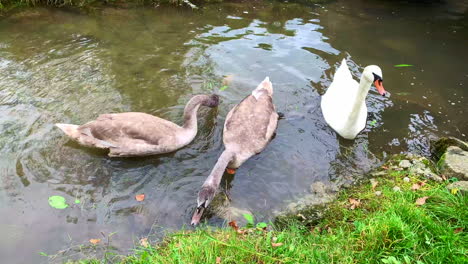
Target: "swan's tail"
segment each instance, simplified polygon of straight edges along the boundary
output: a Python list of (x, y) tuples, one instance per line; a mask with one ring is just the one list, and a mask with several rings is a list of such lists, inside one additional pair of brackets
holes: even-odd
[(73, 139), (78, 140), (80, 133), (78, 130), (79, 126), (77, 125), (70, 124), (66, 124), (56, 123), (58, 124), (54, 124), (59, 128), (67, 135)]

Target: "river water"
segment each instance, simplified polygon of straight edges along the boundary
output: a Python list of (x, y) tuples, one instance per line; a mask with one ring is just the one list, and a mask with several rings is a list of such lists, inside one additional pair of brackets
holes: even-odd
[[(166, 232), (188, 225), (195, 205), (198, 190), (222, 151), (222, 128), (227, 112), (253, 89), (267, 75), (273, 81), (275, 105), (287, 116), (279, 124), (277, 135), (265, 151), (246, 162), (234, 176), (223, 181), (223, 193), (230, 195), (231, 207), (252, 212), (259, 221), (268, 221), (290, 202), (309, 193), (310, 185), (317, 181), (349, 184), (360, 173), (378, 165), (386, 155), (407, 151), (428, 155), (428, 140), (433, 137), (452, 135), (466, 140), (468, 133), (467, 117), (468, 75), (467, 58), (468, 28), (467, 1), (449, 1), (431, 4), (394, 1), (339, 0), (328, 3), (307, 6), (272, 2), (214, 4), (195, 10), (168, 7), (124, 8), (98, 8), (87, 13), (58, 9), (37, 8), (20, 12), (0, 19), (0, 237), (0, 257), (3, 263), (39, 263), (51, 260), (38, 252), (54, 255), (54, 261), (60, 262), (65, 258), (99, 255), (103, 247), (111, 251), (126, 252), (143, 236), (155, 241)], [(174, 153), (146, 158), (110, 159), (104, 152), (82, 147), (68, 140), (53, 124), (58, 122), (80, 124), (96, 118), (100, 113), (131, 111), (142, 111), (181, 123), (184, 104), (197, 93), (217, 93), (222, 99), (219, 108), (199, 110), (199, 133), (190, 145)], [(376, 64), (383, 68), (384, 84), (391, 97), (380, 97), (373, 87), (368, 97), (369, 118), (367, 127), (355, 141), (342, 140), (325, 124), (319, 105), (321, 96), (331, 82), (334, 73), (342, 58), (346, 58), (356, 80), (365, 65)], [(47, 198), (54, 195), (66, 197), (70, 207), (64, 210), (51, 209)], [(208, 214), (208, 224), (220, 226), (225, 220), (215, 214)], [(102, 238), (98, 249), (88, 247), (91, 238)], [(136, 201), (134, 195), (143, 193), (147, 196), (143, 202)], [(398, 68), (396, 64), (410, 64), (414, 66)]]

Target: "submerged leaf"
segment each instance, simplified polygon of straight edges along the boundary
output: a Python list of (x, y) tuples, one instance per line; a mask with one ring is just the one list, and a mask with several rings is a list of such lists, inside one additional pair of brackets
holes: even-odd
[(90, 239), (89, 242), (95, 245), (101, 242), (101, 239)]
[(140, 202), (144, 200), (145, 198), (145, 194), (137, 194), (136, 196), (135, 194), (135, 199)]
[(49, 201), (49, 205), (54, 208), (59, 209), (64, 209), (68, 207), (69, 206), (66, 202), (66, 200), (64, 197), (57, 195), (53, 196), (50, 196), (48, 200)]
[(394, 67), (410, 67), (414, 65), (409, 64), (396, 64), (398, 65), (394, 65)]
[(225, 90), (229, 87), (226, 85), (224, 85), (218, 90), (223, 91)]

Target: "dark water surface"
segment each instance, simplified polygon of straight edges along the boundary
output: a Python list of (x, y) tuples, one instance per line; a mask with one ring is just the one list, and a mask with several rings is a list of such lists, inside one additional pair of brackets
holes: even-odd
[[(64, 10), (36, 9), (0, 19), (0, 241), (0, 258), (2, 263), (29, 263), (48, 262), (38, 252), (54, 254), (63, 249), (66, 256), (77, 257), (94, 254), (94, 250), (76, 247), (91, 239), (116, 232), (111, 238), (108, 248), (126, 250), (142, 237), (158, 238), (167, 230), (177, 229), (189, 223), (198, 190), (222, 150), (222, 126), (227, 112), (253, 89), (266, 76), (270, 76), (275, 90), (274, 99), (279, 111), (284, 112), (288, 118), (280, 121), (277, 136), (264, 152), (248, 161), (223, 185), (230, 195), (232, 207), (253, 212), (258, 220), (267, 221), (290, 201), (309, 193), (309, 186), (316, 181), (351, 182), (354, 174), (375, 167), (385, 155), (405, 151), (428, 154), (427, 141), (434, 136), (450, 135), (466, 139), (468, 134), (467, 114), (468, 80), (467, 54), (468, 32), (467, 1), (450, 1), (434, 4), (411, 4), (395, 1), (342, 1), (308, 7), (295, 4), (266, 3), (209, 5), (198, 11), (172, 8), (102, 9), (87, 15)], [(223, 101), (217, 110), (201, 109), (199, 113), (199, 134), (189, 146), (169, 155), (143, 158), (111, 159), (103, 152), (81, 147), (67, 139), (53, 124), (58, 122), (80, 124), (95, 118), (102, 112), (143, 111), (180, 123), (184, 105), (193, 94), (218, 93)], [(346, 58), (356, 79), (367, 64), (378, 64), (383, 70), (384, 84), (392, 97), (380, 97), (373, 87), (368, 98), (369, 117), (367, 129), (354, 141), (341, 140), (325, 123), (318, 104), (342, 58)], [(64, 210), (55, 210), (48, 205), (50, 195), (63, 195), (72, 206)], [(211, 214), (209, 224), (221, 225), (224, 219)], [(133, 196), (140, 193), (147, 195), (145, 201), (137, 202)], [(415, 65), (407, 68), (396, 68), (392, 65), (404, 63)], [(223, 83), (228, 85), (227, 90), (219, 91)], [(77, 197), (82, 204), (72, 203)]]

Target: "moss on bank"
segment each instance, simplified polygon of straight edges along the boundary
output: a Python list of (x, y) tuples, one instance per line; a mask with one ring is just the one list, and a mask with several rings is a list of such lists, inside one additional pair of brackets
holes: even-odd
[[(468, 239), (466, 231), (468, 227), (467, 197), (459, 193), (452, 193), (445, 189), (447, 182), (440, 183), (428, 181), (396, 167), (398, 160), (394, 160), (382, 169), (385, 173), (371, 181), (341, 192), (337, 200), (328, 205), (320, 221), (309, 221), (313, 216), (303, 212), (284, 221), (282, 225), (266, 229), (246, 228), (237, 231), (229, 227), (212, 230), (201, 228), (194, 231), (180, 231), (170, 235), (161, 243), (147, 248), (141, 247), (133, 255), (123, 258), (119, 263), (283, 263), (462, 263), (467, 263), (467, 251)], [(78, 263), (101, 263), (101, 260), (83, 260)], [(425, 203), (420, 205), (416, 204), (419, 198), (425, 198)]]

